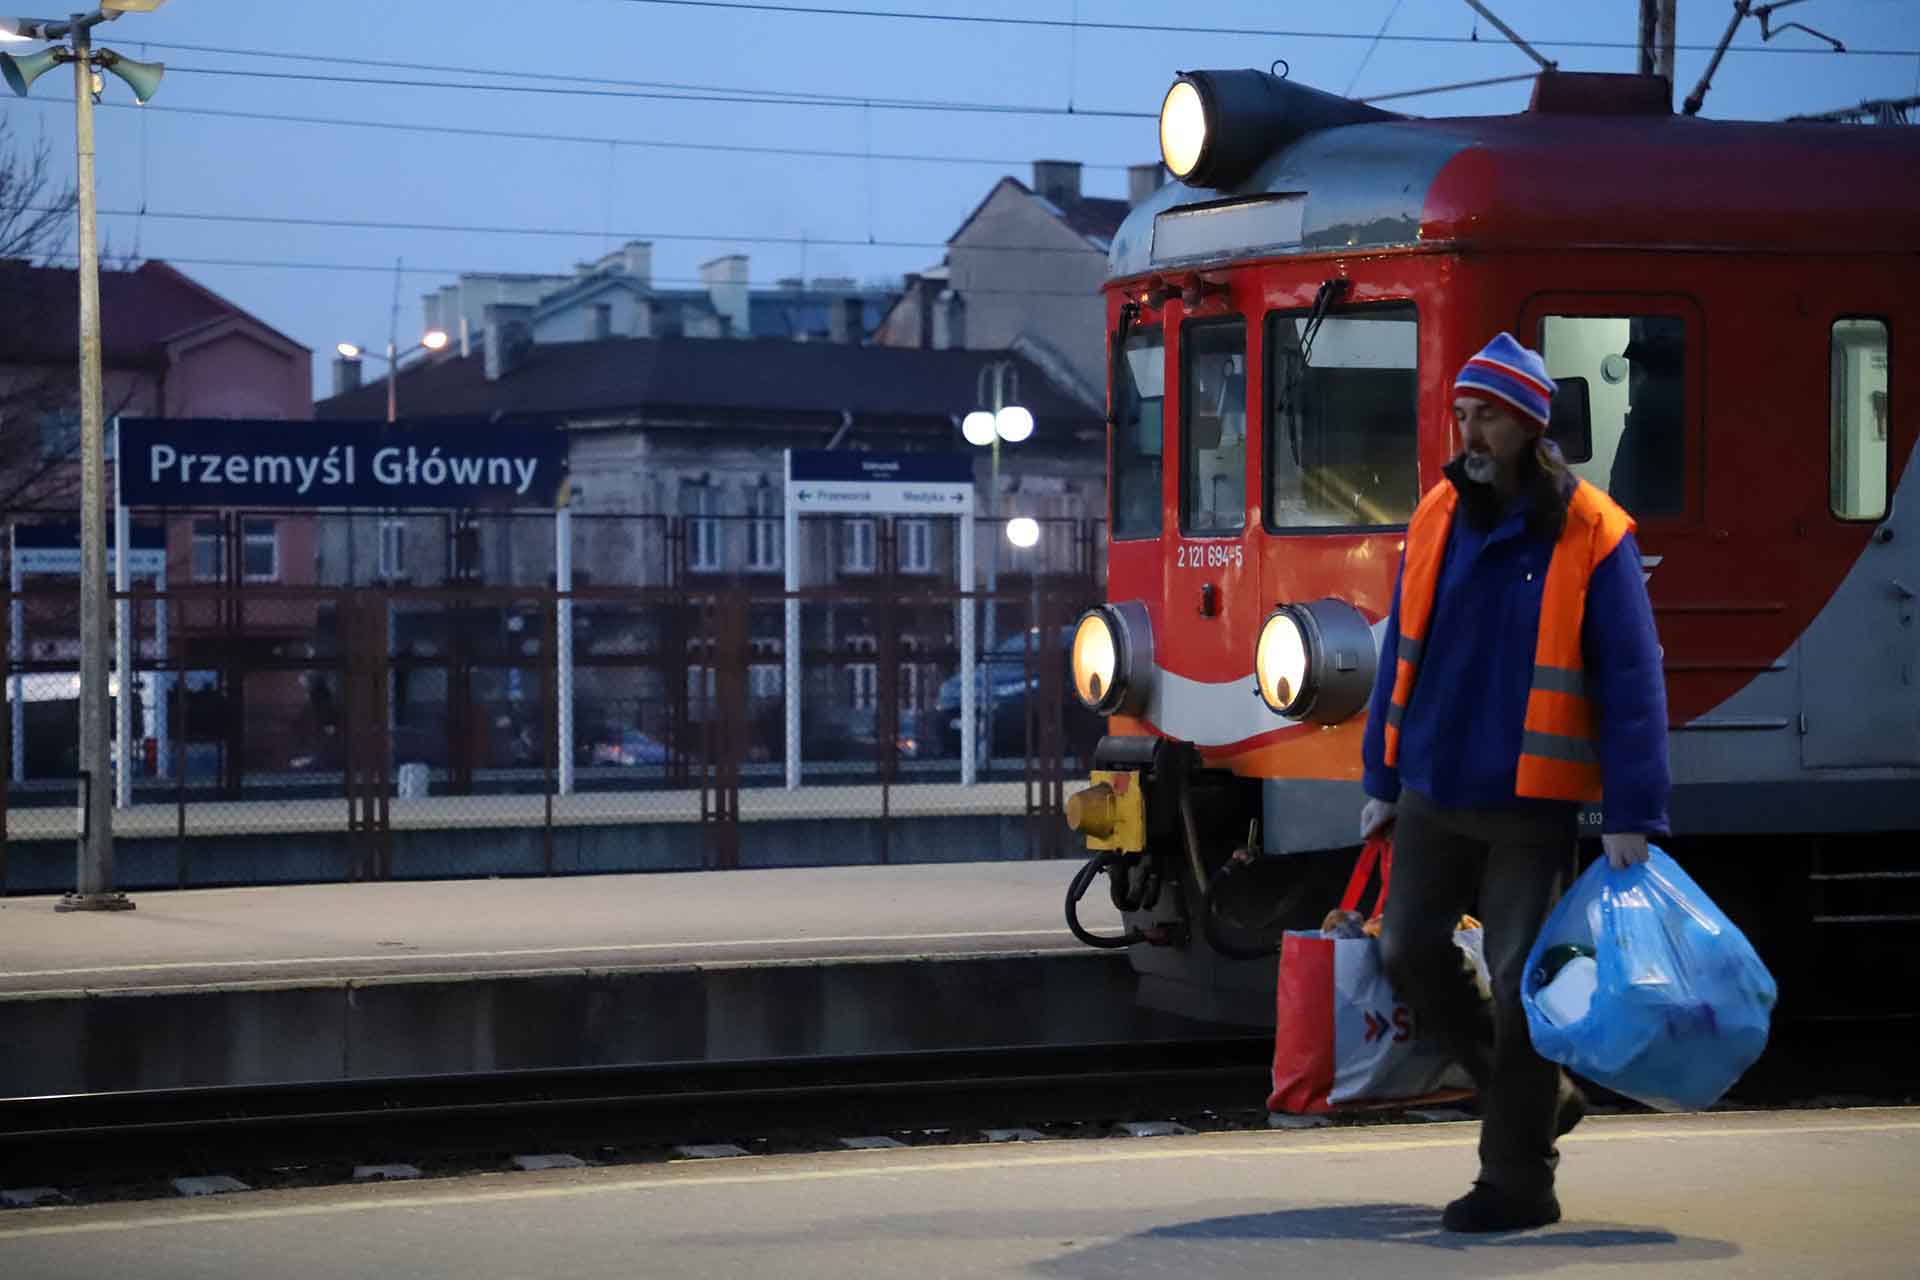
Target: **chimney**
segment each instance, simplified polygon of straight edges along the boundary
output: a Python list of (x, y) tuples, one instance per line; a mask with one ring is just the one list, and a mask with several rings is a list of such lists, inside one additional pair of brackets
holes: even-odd
[(850, 345), (861, 345), (865, 337), (864, 320), (864, 301), (858, 297), (833, 298), (828, 304), (829, 340), (837, 344)]
[(1136, 206), (1150, 197), (1165, 184), (1165, 170), (1160, 161), (1148, 164), (1133, 165), (1128, 168), (1128, 198), (1130, 206)]
[(643, 287), (651, 287), (651, 264), (652, 244), (647, 241), (630, 241), (624, 246), (625, 274)]
[(485, 378), (490, 382), (497, 381), (512, 371), (532, 345), (531, 328), (532, 306), (496, 303), (487, 305), (484, 315), (483, 352)]
[(337, 396), (346, 394), (359, 389), (362, 384), (362, 363), (360, 359), (337, 356), (333, 362), (333, 394)]
[(961, 349), (965, 348), (964, 304), (960, 296), (949, 288), (943, 291), (933, 300), (932, 345), (936, 350)]
[(1036, 194), (1063, 209), (1081, 199), (1081, 162), (1038, 160), (1033, 163), (1033, 188)]
[(730, 326), (730, 336), (741, 338), (750, 336), (748, 284), (748, 258), (744, 255), (730, 255), (701, 264), (700, 275), (715, 311)]

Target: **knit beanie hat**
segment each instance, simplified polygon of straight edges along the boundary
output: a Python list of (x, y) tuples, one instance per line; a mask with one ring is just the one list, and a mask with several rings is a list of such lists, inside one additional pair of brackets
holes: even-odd
[(1471, 396), (1499, 403), (1515, 411), (1542, 431), (1548, 427), (1551, 415), (1551, 401), (1556, 385), (1547, 375), (1544, 363), (1539, 355), (1521, 345), (1508, 333), (1502, 332), (1467, 362), (1457, 376), (1454, 386), (1454, 396)]

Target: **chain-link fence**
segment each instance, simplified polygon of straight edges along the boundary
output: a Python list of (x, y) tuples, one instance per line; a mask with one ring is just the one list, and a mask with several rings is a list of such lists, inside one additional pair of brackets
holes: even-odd
[[(402, 574), (375, 585), (290, 586), (255, 581), (201, 547), (206, 573), (118, 593), (113, 647), (131, 665), (126, 715), (115, 714), (113, 760), (119, 864), (144, 883), (205, 883), (1030, 856), (1064, 853), (1063, 781), (1084, 768), (1102, 725), (1072, 700), (1065, 662), (1072, 620), (1100, 595), (1090, 568), (1105, 539), (1082, 524), (1043, 541), (1052, 551), (998, 565), (996, 590), (967, 592), (902, 555), (895, 527), (881, 523), (871, 569), (791, 591), (757, 573), (701, 573), (695, 520), (574, 520), (574, 553), (602, 541), (646, 551), (623, 583), (583, 572), (567, 591), (527, 570), (419, 586)], [(78, 592), (69, 580), (28, 582), (4, 601), (7, 718), (0, 750), (0, 892), (56, 888), (46, 867), (70, 865), (78, 818)], [(247, 516), (224, 516), (202, 531), (245, 569)], [(513, 527), (535, 557), (555, 555), (552, 518)], [(465, 573), (457, 519), (447, 571)]]

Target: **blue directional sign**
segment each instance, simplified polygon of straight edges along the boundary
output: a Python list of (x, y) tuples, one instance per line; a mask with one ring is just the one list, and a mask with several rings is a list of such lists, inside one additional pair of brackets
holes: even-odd
[(566, 471), (567, 438), (559, 430), (478, 423), (415, 425), (340, 421), (299, 422), (243, 420), (121, 418), (118, 422), (120, 502), (125, 506), (344, 507), (459, 509), (473, 507), (553, 507)]
[(787, 501), (796, 513), (853, 513), (907, 515), (971, 515), (974, 501), (974, 461), (970, 455), (950, 453), (900, 454), (807, 450), (789, 450), (788, 455)]

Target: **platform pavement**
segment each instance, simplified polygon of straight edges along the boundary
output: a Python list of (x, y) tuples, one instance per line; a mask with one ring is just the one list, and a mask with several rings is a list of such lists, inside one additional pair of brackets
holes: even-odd
[[(0, 900), (0, 1096), (639, 1063), (924, 1050), (954, 1047), (1108, 1042), (1192, 1034), (1193, 1024), (1136, 1007), (1126, 956), (1084, 948), (1066, 930), (1061, 903), (1075, 863), (1052, 861), (206, 890), (141, 894), (132, 913), (59, 914), (48, 897)], [(1112, 932), (1119, 921), (1103, 894), (1088, 895), (1087, 925)]]
[(562, 1274), (580, 1280), (768, 1275), (790, 1280), (915, 1276), (1104, 1280), (1169, 1275), (1231, 1280), (1285, 1276), (1614, 1278), (1620, 1276), (1911, 1277), (1920, 1236), (1910, 1197), (1920, 1170), (1920, 1112), (1909, 1109), (1595, 1117), (1562, 1142), (1562, 1223), (1536, 1231), (1467, 1237), (1438, 1230), (1439, 1206), (1465, 1188), (1475, 1162), (1476, 1125), (1458, 1124), (882, 1150), (575, 1169), (71, 1208), (24, 1209), (0, 1215), (0, 1274), (19, 1280), (85, 1275), (207, 1280), (272, 1274), (285, 1280)]

